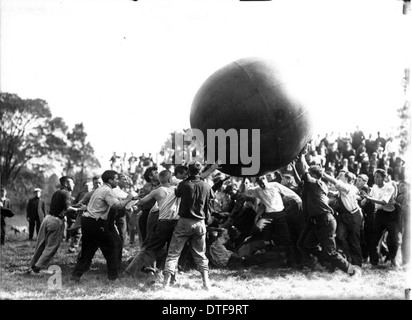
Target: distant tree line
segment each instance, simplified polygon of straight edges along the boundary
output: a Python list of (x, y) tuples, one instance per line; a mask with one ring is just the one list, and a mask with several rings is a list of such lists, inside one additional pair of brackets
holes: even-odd
[(47, 201), (49, 194), (58, 188), (58, 178), (55, 173), (75, 176), (77, 187), (80, 188), (83, 181), (88, 178), (87, 174), (100, 167), (99, 161), (94, 155), (94, 150), (90, 143), (86, 140), (87, 136), (83, 123), (75, 124), (74, 128), (70, 129), (61, 117), (53, 117), (47, 102), (41, 99), (22, 99), (17, 94), (0, 92), (0, 185), (8, 189), (8, 196), (15, 198), (14, 204), (20, 209), (24, 208), (28, 198), (32, 196), (33, 188), (38, 187), (42, 188), (44, 197)]

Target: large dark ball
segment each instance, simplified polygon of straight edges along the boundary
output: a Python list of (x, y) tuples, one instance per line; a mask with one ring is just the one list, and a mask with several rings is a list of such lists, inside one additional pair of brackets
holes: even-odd
[[(222, 167), (221, 171), (227, 174), (235, 176), (255, 176), (262, 175), (288, 165), (301, 151), (311, 138), (313, 129), (310, 112), (303, 102), (303, 88), (298, 80), (299, 73), (295, 72), (298, 68), (288, 69), (288, 65), (278, 65), (271, 60), (260, 58), (245, 58), (233, 62), (216, 71), (204, 82), (196, 94), (191, 107), (190, 120), (191, 127), (202, 131), (207, 145), (207, 129), (222, 129), (226, 131), (230, 129), (248, 129), (248, 141), (240, 141), (240, 147), (248, 145), (248, 154), (252, 157), (252, 129), (260, 129), (260, 138), (259, 153), (260, 163), (258, 172), (254, 174), (245, 174), (242, 168), (250, 167), (252, 163), (244, 164), (239, 160), (238, 164), (229, 161), (229, 146), (227, 150), (226, 162)], [(214, 161), (218, 158), (217, 149)], [(206, 144), (206, 155), (208, 150)]]

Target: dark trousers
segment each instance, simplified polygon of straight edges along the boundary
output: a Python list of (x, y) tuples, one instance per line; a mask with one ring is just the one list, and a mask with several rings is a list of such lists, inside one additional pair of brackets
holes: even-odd
[(396, 209), (392, 212), (387, 212), (381, 209), (376, 211), (375, 218), (370, 256), (370, 263), (373, 265), (377, 265), (379, 262), (379, 243), (385, 231), (389, 232), (388, 233), (387, 240), (388, 253), (388, 257), (391, 261), (395, 260), (399, 248), (401, 243), (401, 226), (400, 213), (398, 209)]
[(36, 217), (30, 217), (29, 224), (29, 240), (33, 240), (34, 230), (36, 230), (36, 236), (37, 234), (38, 236), (41, 223), (40, 219), (37, 215)]
[(147, 240), (151, 238), (155, 226), (158, 220), (159, 215), (159, 211), (154, 211), (149, 213), (146, 224), (146, 237), (142, 244), (142, 248), (145, 248), (147, 245)]
[(364, 259), (367, 259), (370, 255), (371, 250), (372, 252), (372, 244), (374, 231), (375, 217), (375, 213), (368, 213), (370, 214), (366, 214), (365, 213), (363, 226), (361, 230), (361, 243), (362, 255)]
[(292, 239), (292, 245), (293, 251), (296, 257), (296, 263), (301, 264), (302, 260), (301, 254), (297, 247), (298, 240), (304, 228), (305, 224), (304, 216), (302, 210), (299, 209), (296, 203), (292, 204), (285, 209), (286, 215), (286, 220), (288, 225), (291, 241)]
[(316, 217), (309, 218), (306, 223), (305, 227), (298, 241), (298, 247), (302, 255), (303, 264), (310, 266), (313, 264), (313, 259), (311, 255), (316, 256), (321, 263), (327, 262), (340, 269), (346, 273), (350, 265), (348, 261), (340, 254), (336, 251), (335, 235), (337, 224), (335, 219), (332, 214), (328, 213), (326, 214), (322, 214)]
[(271, 220), (271, 223), (266, 225), (260, 232), (254, 232), (253, 237), (254, 240), (260, 240), (269, 241), (273, 240), (276, 245), (284, 246), (286, 253), (288, 263), (296, 263), (296, 255), (293, 249), (293, 243), (290, 236), (289, 227), (286, 218), (286, 214), (283, 210), (279, 212), (266, 212), (262, 214), (261, 218)]
[(80, 277), (91, 267), (92, 260), (98, 248), (106, 259), (108, 279), (113, 280), (117, 278), (119, 270), (118, 259), (118, 245), (116, 235), (107, 225), (107, 221), (100, 219), (96, 221), (94, 218), (82, 217), (81, 219), (82, 239), (81, 252), (79, 256), (75, 267), (73, 271), (73, 276)]
[(6, 224), (2, 225), (4, 224), (1, 224), (0, 235), (0, 241), (1, 245), (4, 245), (5, 243), (5, 238), (6, 228)]
[(358, 208), (358, 210), (352, 213), (348, 212), (340, 212), (337, 218), (337, 222), (336, 241), (337, 245), (343, 252), (346, 256), (348, 261), (353, 265), (362, 266), (362, 251), (360, 243), (360, 235), (362, 226), (363, 218), (362, 212)]
[(165, 259), (168, 248), (176, 225), (178, 220), (158, 220), (154, 226), (153, 231), (150, 236), (146, 238), (145, 245), (142, 251), (139, 252), (132, 261), (127, 268), (126, 271), (134, 275), (136, 275), (139, 271), (143, 269), (146, 271), (155, 271), (155, 267), (154, 262), (158, 261), (160, 265), (157, 267), (160, 269), (164, 267), (164, 261), (160, 261), (160, 258)]
[(147, 222), (150, 210), (151, 209), (144, 209), (143, 208), (142, 213), (139, 219), (139, 227), (142, 238), (141, 240), (143, 241), (146, 239), (147, 231)]

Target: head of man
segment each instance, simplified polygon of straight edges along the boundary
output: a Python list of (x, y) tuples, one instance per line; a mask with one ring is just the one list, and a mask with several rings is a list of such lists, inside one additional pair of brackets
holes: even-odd
[(201, 171), (202, 173), (203, 166), (200, 162), (196, 161), (194, 162), (189, 164), (188, 167), (188, 172), (189, 176), (195, 176), (200, 175)]
[(274, 172), (269, 172), (271, 173), (266, 174), (266, 178), (268, 182), (276, 181), (275, 180), (275, 176)]
[(5, 198), (7, 194), (7, 192), (5, 188), (1, 188), (0, 191), (0, 198)]
[(93, 188), (94, 190), (100, 187), (103, 183), (102, 178), (99, 176), (94, 176), (92, 180), (93, 186)]
[(159, 174), (159, 182), (163, 185), (169, 183), (170, 183), (172, 176), (171, 172), (168, 170), (162, 170)]
[(90, 181), (87, 181), (83, 182), (83, 190), (84, 192), (88, 192), (92, 190), (92, 183)]
[(409, 185), (407, 181), (403, 180), (399, 181), (399, 186), (398, 184), (399, 189), (399, 193), (402, 194), (406, 195), (409, 194)]
[(122, 189), (130, 187), (129, 178), (127, 175), (123, 173), (119, 173), (118, 176), (118, 186)]
[(109, 184), (112, 188), (116, 188), (118, 186), (119, 178), (118, 174), (116, 171), (112, 170), (105, 170), (107, 171), (103, 172), (102, 176), (101, 176), (103, 183)]
[(322, 177), (324, 170), (320, 165), (311, 165), (308, 170), (309, 174), (316, 179), (318, 179), (322, 178)]
[(188, 174), (188, 168), (185, 166), (181, 165), (177, 165), (174, 170), (174, 174), (177, 179), (183, 180), (187, 178)]
[(355, 182), (356, 176), (351, 172), (345, 170), (341, 170), (338, 175), (337, 180), (339, 180), (345, 183), (353, 184)]
[(41, 189), (39, 188), (35, 188), (33, 192), (34, 192), (34, 196), (37, 198), (40, 198), (41, 194)]
[(385, 170), (381, 169), (376, 169), (376, 171), (374, 173), (374, 182), (378, 187), (382, 187), (384, 184), (384, 182), (387, 177), (387, 172)]
[(281, 184), (289, 188), (297, 187), (296, 186), (296, 182), (293, 176), (289, 174), (283, 174), (282, 177)]
[(61, 187), (68, 190), (69, 191), (73, 191), (75, 185), (74, 180), (72, 177), (68, 176), (62, 176), (59, 180)]
[(369, 179), (367, 175), (363, 174), (360, 174), (356, 179), (355, 186), (360, 190), (367, 184)]
[(152, 182), (156, 182), (159, 180), (158, 177), (158, 169), (156, 166), (152, 166), (152, 167), (147, 168), (143, 175), (144, 178), (146, 182), (150, 183)]
[(258, 177), (256, 181), (260, 188), (265, 189), (267, 187), (268, 181), (266, 177), (267, 176), (261, 176), (259, 177)]

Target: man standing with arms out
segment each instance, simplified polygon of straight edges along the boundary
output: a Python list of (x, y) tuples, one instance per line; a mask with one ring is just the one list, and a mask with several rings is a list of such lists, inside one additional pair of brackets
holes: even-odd
[(71, 277), (70, 280), (79, 282), (82, 275), (89, 269), (97, 249), (101, 250), (106, 260), (107, 266), (108, 280), (116, 280), (118, 277), (118, 246), (115, 242), (115, 237), (119, 235), (112, 234), (115, 227), (108, 225), (108, 220), (109, 212), (111, 208), (116, 210), (124, 208), (128, 202), (133, 199), (133, 195), (129, 194), (124, 200), (119, 200), (112, 190), (118, 186), (118, 172), (111, 170), (107, 170), (102, 175), (103, 185), (94, 191), (87, 207), (87, 211), (83, 214), (81, 219), (82, 239), (81, 251)]
[(146, 196), (138, 202), (138, 205), (142, 205), (152, 199), (156, 199), (159, 209), (159, 215), (158, 220), (154, 226), (153, 230), (146, 239), (145, 244), (142, 251), (140, 251), (129, 265), (126, 270), (127, 273), (134, 275), (143, 267), (147, 277), (146, 284), (150, 285), (155, 282), (155, 278), (154, 274), (155, 270), (154, 263), (159, 258), (159, 254), (166, 244), (168, 248), (173, 232), (178, 220), (178, 210), (180, 199), (176, 197), (175, 192), (176, 186), (171, 185), (171, 172), (168, 170), (162, 170), (159, 174), (160, 187), (152, 191)]
[(353, 173), (349, 172), (341, 171), (336, 179), (328, 174), (323, 173), (323, 177), (334, 185), (338, 191), (338, 206), (337, 210), (338, 214), (337, 219), (337, 234), (336, 239), (338, 246), (342, 249), (348, 260), (351, 264), (361, 267), (362, 265), (362, 253), (360, 239), (363, 217), (362, 212), (358, 204), (359, 192), (357, 188), (354, 184), (356, 177)]
[(189, 177), (180, 183), (175, 191), (176, 196), (181, 199), (178, 213), (180, 217), (174, 230), (165, 264), (164, 275), (164, 288), (170, 287), (171, 276), (175, 274), (177, 268), (178, 260), (186, 242), (189, 241), (189, 245), (192, 253), (193, 259), (202, 275), (203, 284), (203, 288), (207, 290), (210, 288), (208, 259), (205, 254), (206, 250), (206, 222), (210, 216), (210, 202), (213, 197), (213, 192), (209, 184), (202, 180), (200, 176), (202, 169), (202, 165), (197, 161), (188, 165), (188, 171)]
[(34, 230), (35, 230), (38, 237), (40, 226), (42, 222), (46, 215), (45, 202), (41, 197), (41, 188), (34, 188), (34, 198), (29, 199), (26, 210), (27, 214), (27, 220), (29, 223), (29, 241), (33, 240)]
[(323, 169), (316, 165), (309, 167), (306, 162), (305, 155), (307, 152), (306, 147), (299, 156), (295, 167), (297, 171), (304, 183), (302, 195), (303, 207), (303, 211), (306, 216), (306, 225), (298, 241), (298, 247), (302, 253), (303, 263), (310, 267), (315, 267), (317, 264), (314, 256), (322, 262), (329, 262), (334, 267), (338, 268), (352, 276), (356, 274), (361, 275), (361, 268), (351, 264), (340, 254), (336, 251), (335, 234), (337, 225), (333, 213), (333, 209), (329, 206), (328, 189), (326, 183), (321, 180), (323, 173)]
[(53, 194), (51, 201), (49, 213), (44, 219), (40, 227), (39, 233), (34, 254), (30, 263), (31, 268), (29, 272), (39, 273), (40, 270), (46, 268), (57, 251), (62, 240), (64, 229), (64, 217), (68, 211), (77, 211), (80, 209), (72, 207), (72, 200), (71, 193), (75, 185), (72, 177), (64, 176), (59, 179), (61, 189)]

